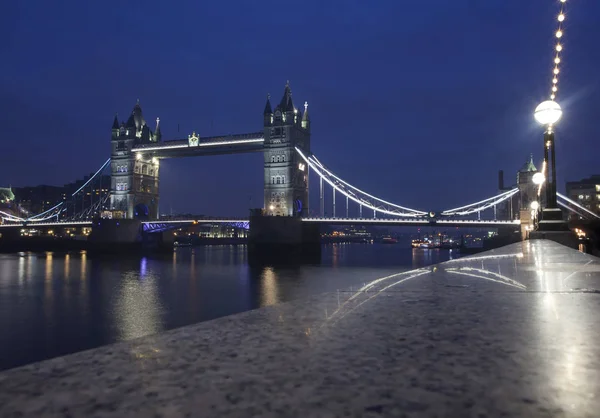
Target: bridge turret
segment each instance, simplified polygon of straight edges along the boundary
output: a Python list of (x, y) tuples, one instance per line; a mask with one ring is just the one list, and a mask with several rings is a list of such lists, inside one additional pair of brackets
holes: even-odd
[(120, 128), (118, 120), (118, 116), (116, 113), (115, 115), (112, 126), (112, 138), (114, 139), (118, 137)]
[(267, 99), (264, 110), (263, 114), (264, 116), (264, 126), (271, 126), (273, 123), (273, 112), (270, 101), (270, 94), (267, 94)]
[(281, 116), (281, 122), (285, 125), (291, 125), (297, 123), (297, 110), (293, 105), (291, 88), (288, 80), (286, 83), (283, 96), (279, 104), (276, 108), (276, 117), (279, 109)]
[(301, 124), (302, 128), (306, 129), (306, 130), (310, 131), (310, 121), (308, 109), (308, 102), (305, 102), (304, 105), (304, 111), (302, 117), (302, 122)]
[(162, 138), (162, 134), (160, 126), (160, 120), (157, 116), (156, 121), (156, 127), (155, 131), (153, 135), (154, 142), (160, 142)]

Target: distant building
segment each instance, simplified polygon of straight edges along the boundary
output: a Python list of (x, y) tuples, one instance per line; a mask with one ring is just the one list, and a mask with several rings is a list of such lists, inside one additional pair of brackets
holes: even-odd
[[(25, 215), (33, 215), (41, 213), (68, 199), (74, 193), (80, 189), (93, 175), (93, 173), (77, 181), (61, 186), (43, 185), (13, 188), (13, 199), (17, 203)], [(84, 207), (88, 207), (103, 195), (109, 192), (111, 179), (109, 175), (103, 175), (87, 186), (84, 194), (77, 201), (77, 206), (70, 207), (66, 208), (64, 215), (68, 216)]]
[(37, 214), (45, 211), (51, 208), (61, 201), (63, 200), (63, 187), (46, 185), (38, 185), (38, 186), (14, 188), (15, 200), (24, 211), (28, 214)]
[(591, 177), (579, 181), (567, 182), (566, 187), (567, 197), (593, 212), (600, 215), (600, 175), (592, 175)]

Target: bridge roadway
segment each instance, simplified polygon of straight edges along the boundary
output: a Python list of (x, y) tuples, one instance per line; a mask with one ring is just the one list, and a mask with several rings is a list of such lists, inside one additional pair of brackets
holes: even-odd
[(169, 158), (231, 154), (257, 152), (263, 152), (264, 134), (262, 131), (252, 133), (200, 138), (195, 144), (192, 144), (189, 139), (165, 141), (157, 144), (144, 144), (133, 147), (132, 151), (135, 153), (142, 153), (160, 159)]
[[(302, 219), (303, 222), (333, 225), (369, 225), (392, 226), (436, 226), (459, 227), (517, 227), (521, 224), (519, 220), (510, 221), (500, 220), (474, 220), (444, 219), (388, 218), (326, 218), (311, 217)], [(249, 222), (249, 218), (197, 218), (193, 219), (173, 219), (143, 222), (141, 224), (146, 226), (151, 230), (160, 225), (214, 224), (221, 223), (242, 223)], [(46, 222), (12, 223), (0, 225), (0, 228), (69, 227), (89, 227), (93, 226), (93, 221), (76, 221), (74, 222)]]

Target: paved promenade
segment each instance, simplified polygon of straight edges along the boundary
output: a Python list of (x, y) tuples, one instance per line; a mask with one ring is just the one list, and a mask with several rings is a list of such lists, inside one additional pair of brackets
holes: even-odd
[(181, 328), (161, 334), (66, 356), (0, 373), (0, 417), (211, 417), (266, 416), (323, 417), (343, 416), (456, 417), (600, 417), (600, 260), (547, 240), (521, 243), (469, 257), (376, 280), (359, 289), (330, 293)]

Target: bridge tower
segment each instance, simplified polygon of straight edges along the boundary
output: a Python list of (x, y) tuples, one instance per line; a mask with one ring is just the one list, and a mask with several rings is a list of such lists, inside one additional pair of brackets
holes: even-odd
[(538, 187), (533, 182), (533, 175), (538, 172), (538, 171), (533, 162), (533, 154), (531, 154), (529, 158), (517, 173), (517, 186), (519, 189), (519, 203), (518, 201), (519, 218), (521, 222), (521, 235), (524, 239), (528, 236), (534, 225), (534, 221), (531, 214), (531, 202), (538, 200), (537, 191)]
[(154, 133), (150, 130), (143, 116), (139, 100), (134, 107), (128, 121), (119, 123), (117, 117), (113, 120), (111, 143), (111, 189), (110, 208), (113, 218), (132, 219), (158, 219), (159, 189), (159, 160), (151, 158), (147, 158), (140, 154), (137, 158), (131, 150), (134, 145), (159, 142), (161, 138), (159, 119)]
[(273, 216), (303, 216), (308, 214), (308, 167), (297, 153), (295, 147), (299, 148), (306, 154), (310, 154), (310, 120), (308, 112), (308, 104), (304, 103), (304, 113), (295, 107), (292, 100), (292, 93), (288, 80), (281, 101), (273, 110), (268, 96), (264, 111), (264, 207), (266, 214)]
[(537, 186), (534, 184), (532, 179), (534, 174), (538, 172), (538, 171), (533, 162), (533, 154), (531, 154), (529, 158), (517, 173), (517, 185), (519, 189), (519, 210), (525, 210), (529, 211), (531, 202), (538, 199), (537, 194)]

